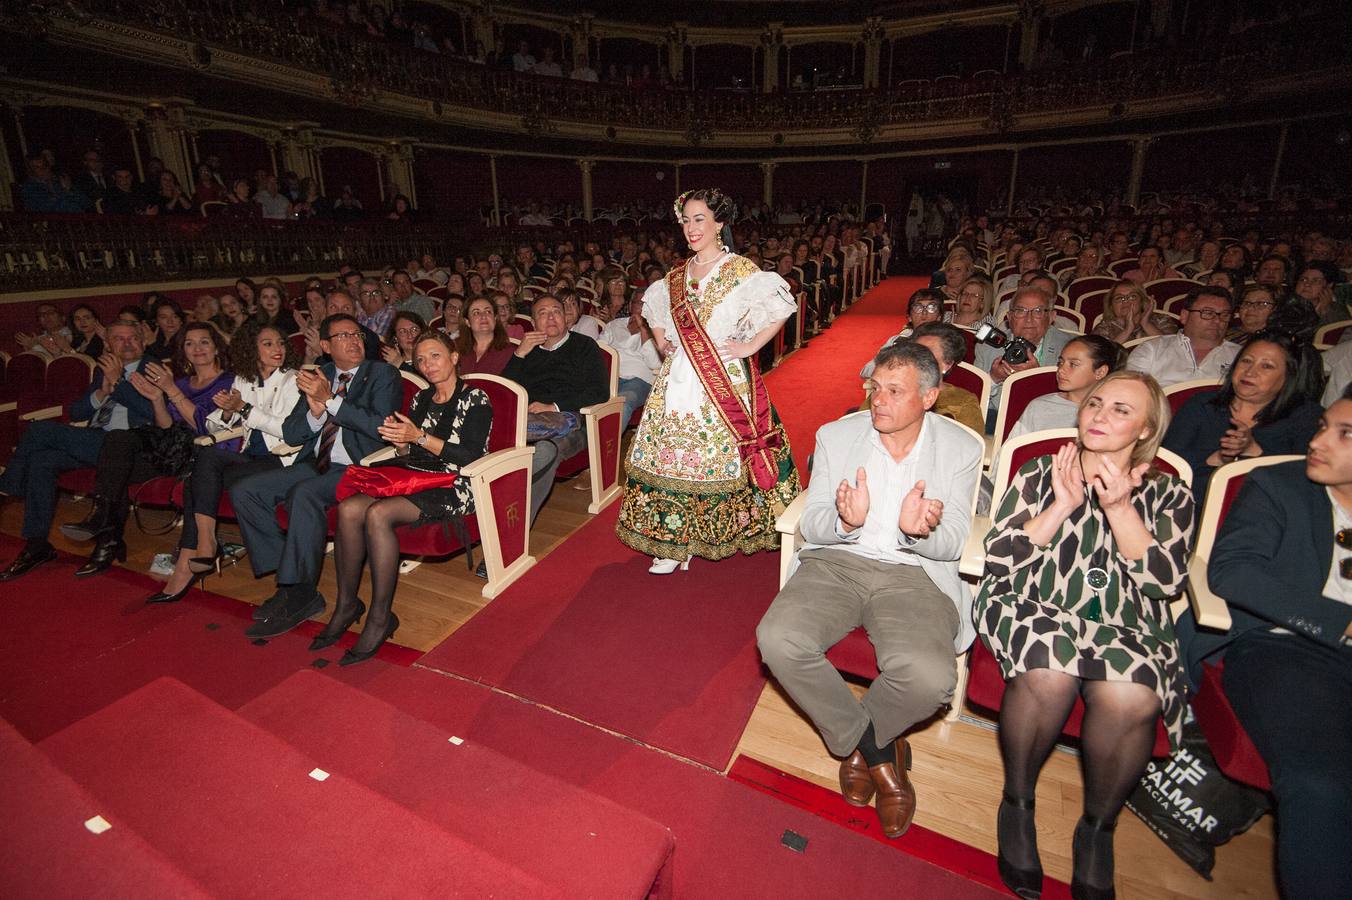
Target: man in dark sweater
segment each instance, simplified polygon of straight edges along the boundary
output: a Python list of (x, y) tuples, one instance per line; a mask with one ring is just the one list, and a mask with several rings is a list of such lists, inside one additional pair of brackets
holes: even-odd
[(540, 294), (532, 304), (533, 330), (526, 333), (501, 375), (522, 385), (529, 396), (528, 438), (535, 446), (532, 473), (531, 522), (547, 497), (560, 461), (571, 457), (586, 446), (586, 433), (581, 414), (582, 408), (608, 400), (610, 379), (604, 353), (592, 338), (568, 330), (561, 302), (550, 294)]

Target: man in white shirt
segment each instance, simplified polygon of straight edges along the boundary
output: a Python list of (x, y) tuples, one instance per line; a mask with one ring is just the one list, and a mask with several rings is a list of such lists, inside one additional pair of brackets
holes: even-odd
[(279, 193), (279, 183), (276, 175), (267, 175), (254, 196), (254, 201), (261, 207), (263, 219), (283, 220), (289, 217), (291, 209), (291, 202), (286, 196)]
[(595, 69), (590, 66), (589, 61), (583, 60), (581, 64), (575, 67), (568, 77), (572, 80), (594, 83), (598, 82), (598, 74)]
[(542, 49), (543, 58), (536, 63), (532, 70), (535, 74), (550, 77), (561, 77), (563, 73), (559, 64), (554, 58), (554, 51), (552, 47), (546, 47)]
[(619, 355), (618, 392), (624, 399), (622, 422), (627, 425), (635, 410), (644, 405), (651, 389), (655, 373), (662, 363), (648, 326), (642, 315), (643, 303), (642, 293), (637, 293), (629, 300), (628, 317), (617, 317), (604, 326), (600, 340), (615, 349)]
[[(958, 562), (968, 536), (983, 447), (980, 441), (952, 422), (927, 412), (938, 398), (939, 367), (928, 347), (904, 341), (879, 351), (869, 384), (870, 408), (819, 428), (812, 477), (799, 527), (805, 542), (798, 569), (780, 591), (756, 631), (762, 658), (783, 687), (819, 730), (830, 752), (840, 759), (841, 792), (848, 803), (863, 807), (876, 792), (878, 816), (887, 837), (898, 837), (908, 829), (915, 810), (915, 793), (906, 775), (909, 750), (903, 733), (952, 698), (956, 680), (955, 656), (973, 641), (970, 592), (958, 575)], [(859, 625), (867, 628), (881, 672), (860, 700), (824, 656), (829, 648)]]
[(1142, 343), (1131, 352), (1127, 365), (1128, 369), (1152, 375), (1163, 388), (1193, 379), (1222, 379), (1232, 364), (1239, 350), (1239, 345), (1224, 339), (1233, 311), (1230, 295), (1223, 287), (1200, 286), (1192, 290), (1180, 315), (1181, 329), (1178, 333), (1153, 338)]
[(512, 56), (513, 69), (517, 72), (529, 72), (533, 70), (536, 64), (536, 60), (530, 51), (529, 43), (523, 39), (518, 46), (518, 51)]

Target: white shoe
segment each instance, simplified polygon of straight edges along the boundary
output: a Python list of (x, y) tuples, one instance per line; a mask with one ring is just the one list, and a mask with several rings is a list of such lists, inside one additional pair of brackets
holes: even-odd
[(152, 563), (148, 571), (153, 576), (166, 579), (172, 575), (175, 569), (177, 554), (165, 553), (159, 553), (154, 556)]
[(679, 561), (674, 559), (660, 558), (655, 558), (653, 563), (648, 570), (651, 574), (657, 574), (661, 575), (670, 574), (678, 569), (685, 571), (689, 569), (690, 561), (689, 557), (683, 561)]

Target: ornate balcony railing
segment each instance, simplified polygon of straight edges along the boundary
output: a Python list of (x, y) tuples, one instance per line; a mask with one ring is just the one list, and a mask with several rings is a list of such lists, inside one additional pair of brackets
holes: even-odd
[(641, 90), (501, 71), (336, 28), (319, 20), (289, 16), (281, 6), (256, 0), (81, 0), (77, 3), (37, 2), (26, 4), (22, 28), (41, 30), (54, 19), (82, 22), (99, 19), (199, 43), (198, 59), (207, 66), (214, 46), (329, 76), (337, 96), (356, 101), (386, 90), (447, 104), (522, 117), (524, 123), (560, 120), (680, 131), (694, 144), (712, 133), (845, 128), (865, 143), (888, 125), (979, 118), (994, 132), (1009, 129), (1018, 115), (1117, 104), (1202, 91), (1227, 102), (1243, 95), (1250, 84), (1269, 77), (1334, 68), (1352, 63), (1352, 42), (1344, 40), (1349, 10), (1336, 7), (1318, 16), (1252, 29), (1213, 45), (1134, 54), (1100, 63), (1067, 66), (1045, 72), (907, 84), (884, 90), (819, 91), (764, 94), (675, 90)]

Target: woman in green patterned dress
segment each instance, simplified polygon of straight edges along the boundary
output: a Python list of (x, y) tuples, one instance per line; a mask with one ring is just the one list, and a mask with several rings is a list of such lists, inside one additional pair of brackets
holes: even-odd
[(1008, 887), (1022, 897), (1040, 896), (1042, 878), (1033, 814), (1036, 780), (1079, 695), (1086, 705), (1081, 734), (1085, 809), (1073, 835), (1073, 896), (1095, 898), (1113, 897), (1112, 841), (1116, 818), (1150, 758), (1161, 713), (1174, 746), (1180, 738), (1186, 702), (1186, 684), (1168, 608), (1169, 599), (1182, 590), (1196, 508), (1186, 482), (1150, 468), (1169, 421), (1169, 405), (1151, 376), (1125, 370), (1105, 377), (1084, 399), (1078, 413), (1078, 440), (1021, 467), (996, 509), (987, 542), (986, 572), (974, 610), (977, 629), (1008, 681), (999, 716), (999, 738), (1005, 772), (1004, 794), (997, 821), (1000, 872)]
[(798, 308), (785, 280), (730, 251), (733, 201), (714, 188), (682, 193), (673, 207), (690, 248), (690, 257), (647, 288), (642, 308), (658, 349), (666, 358), (656, 377), (630, 451), (627, 467), (628, 482), (615, 531), (629, 547), (656, 557), (649, 571), (662, 575), (687, 566), (692, 555), (714, 560), (778, 547), (774, 518), (801, 490), (784, 431), (771, 406), (754, 357)]

